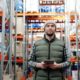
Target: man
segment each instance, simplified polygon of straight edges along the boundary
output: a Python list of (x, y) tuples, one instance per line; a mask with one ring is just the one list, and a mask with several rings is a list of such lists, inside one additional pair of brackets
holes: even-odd
[(65, 80), (64, 77), (64, 68), (68, 67), (70, 64), (71, 63), (67, 60), (66, 59), (65, 49), (64, 42), (56, 38), (55, 32), (56, 30), (56, 26), (55, 22), (51, 21), (49, 21), (45, 23), (44, 27), (45, 35), (44, 33), (44, 38), (35, 42), (33, 48), (31, 60), (30, 59), (29, 65), (33, 67), (34, 69), (34, 73), (33, 80)]

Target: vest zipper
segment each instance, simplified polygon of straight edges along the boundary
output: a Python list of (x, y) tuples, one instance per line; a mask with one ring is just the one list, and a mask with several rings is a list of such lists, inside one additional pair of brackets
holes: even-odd
[(49, 48), (48, 55), (48, 59), (50, 59), (50, 41), (49, 43)]
[[(50, 58), (50, 41), (49, 43), (49, 47), (48, 56), (48, 61)], [(49, 80), (49, 67), (48, 69), (48, 80)]]

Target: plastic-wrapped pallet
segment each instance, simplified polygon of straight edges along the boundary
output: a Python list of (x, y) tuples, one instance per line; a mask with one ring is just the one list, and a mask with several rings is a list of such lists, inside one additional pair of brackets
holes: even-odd
[(18, 80), (20, 80), (22, 76), (22, 71), (21, 67), (17, 67), (17, 73), (16, 71), (17, 79)]
[(78, 68), (77, 70), (78, 63), (76, 61), (74, 64), (73, 62), (72, 69), (72, 80), (78, 80)]
[(72, 73), (72, 80), (78, 80), (78, 71), (77, 70), (73, 70)]
[(11, 75), (7, 74), (4, 74), (3, 76), (3, 80), (12, 80), (12, 79)]

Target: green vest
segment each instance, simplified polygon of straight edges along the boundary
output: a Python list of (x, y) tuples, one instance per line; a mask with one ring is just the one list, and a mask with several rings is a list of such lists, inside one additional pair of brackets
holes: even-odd
[[(37, 62), (41, 62), (47, 60), (52, 60), (56, 62), (57, 63), (62, 63), (63, 61), (64, 46), (64, 43), (60, 40), (56, 38), (50, 41), (50, 43), (47, 39), (43, 38), (45, 39), (40, 40), (35, 43), (35, 50), (34, 48), (35, 56), (35, 61)], [(32, 80), (64, 80), (63, 75), (63, 70), (61, 69), (57, 69), (55, 70), (47, 68), (48, 69), (37, 69), (36, 67), (35, 73), (35, 77), (33, 78), (36, 78)]]

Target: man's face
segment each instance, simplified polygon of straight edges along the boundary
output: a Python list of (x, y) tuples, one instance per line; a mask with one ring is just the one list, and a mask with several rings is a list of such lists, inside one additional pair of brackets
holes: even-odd
[(56, 29), (55, 24), (50, 23), (46, 25), (45, 28), (45, 33), (49, 36), (55, 35), (54, 34)]

